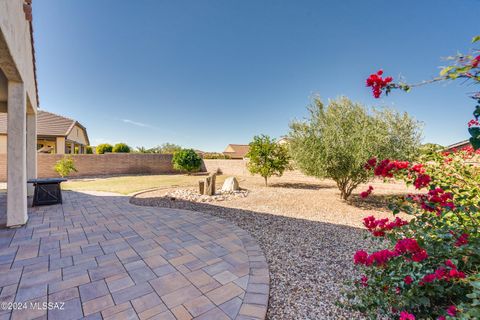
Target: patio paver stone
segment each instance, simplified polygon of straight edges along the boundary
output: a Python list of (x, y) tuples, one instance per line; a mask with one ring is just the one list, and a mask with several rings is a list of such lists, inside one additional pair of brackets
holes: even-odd
[[(0, 229), (0, 302), (27, 302), (26, 310), (0, 310), (0, 318), (29, 319), (44, 317), (51, 319), (211, 319), (264, 319), (268, 305), (269, 277), (268, 266), (261, 250), (247, 232), (222, 219), (204, 213), (176, 209), (140, 207), (130, 204), (128, 197), (115, 194), (92, 192), (64, 192), (64, 204), (30, 208), (28, 224), (18, 229)], [(46, 303), (61, 303), (63, 309), (42, 310), (41, 304)]]

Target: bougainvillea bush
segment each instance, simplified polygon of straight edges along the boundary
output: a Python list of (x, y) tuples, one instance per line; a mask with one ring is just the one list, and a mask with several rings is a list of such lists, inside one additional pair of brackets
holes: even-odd
[[(349, 293), (351, 306), (372, 318), (389, 318), (405, 320), (424, 319), (480, 319), (480, 175), (479, 160), (480, 134), (479, 118), (480, 114), (480, 94), (475, 92), (472, 96), (478, 103), (474, 112), (474, 119), (468, 123), (471, 146), (451, 152), (433, 152), (426, 155), (417, 164), (404, 161), (370, 159), (365, 165), (365, 170), (385, 179), (402, 180), (415, 191), (392, 202), (389, 206), (394, 215), (395, 219), (377, 219), (373, 216), (364, 218), (364, 225), (373, 237), (378, 240), (382, 250), (370, 251), (366, 248), (358, 250), (352, 259), (362, 275), (354, 282), (354, 290)], [(439, 77), (422, 83), (461, 79), (470, 80), (475, 84), (480, 84), (480, 55), (471, 54), (454, 56), (455, 63), (443, 69)], [(406, 91), (415, 86), (402, 83), (395, 83), (391, 77), (383, 77), (381, 70), (367, 78), (367, 86), (371, 87), (374, 98), (379, 98), (383, 92), (388, 93), (393, 89), (402, 89)], [(375, 191), (371, 187), (362, 193), (362, 197), (367, 197)], [(480, 37), (474, 37), (473, 42), (479, 41)]]
[(407, 162), (370, 159), (366, 165), (366, 170), (372, 171), (374, 175), (387, 179), (400, 179), (413, 186), (415, 191), (391, 203), (390, 208), (395, 215), (402, 213), (409, 218), (377, 219), (372, 216), (364, 218), (364, 224), (373, 237), (379, 240), (384, 249), (372, 252), (361, 248), (355, 253), (354, 261), (363, 275), (355, 283), (355, 289), (350, 295), (353, 307), (373, 317), (380, 315), (396, 319), (446, 319), (458, 317), (475, 319), (480, 317), (480, 306), (474, 303), (480, 296), (480, 279), (479, 275), (480, 261), (480, 216), (479, 212), (480, 190), (480, 177), (478, 168), (468, 163), (475, 155), (471, 147), (454, 153), (431, 154), (424, 164), (416, 164)]

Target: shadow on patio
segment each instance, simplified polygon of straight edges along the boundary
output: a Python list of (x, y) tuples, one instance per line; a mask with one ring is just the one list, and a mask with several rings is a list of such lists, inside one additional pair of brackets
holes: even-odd
[[(352, 259), (354, 252), (360, 248), (371, 250), (374, 244), (363, 238), (365, 234), (362, 229), (348, 226), (309, 220), (222, 206), (220, 202), (215, 205), (211, 204), (178, 200), (170, 201), (171, 207), (197, 211), (207, 213), (230, 221), (247, 231), (257, 240), (267, 259), (270, 272), (270, 293), (269, 306), (267, 314), (267, 319), (357, 319), (361, 316), (341, 308), (336, 304), (342, 300), (340, 292), (345, 289), (344, 281), (352, 279), (354, 273)], [(132, 198), (131, 202), (138, 205), (152, 204), (152, 199), (144, 196), (140, 198)]]

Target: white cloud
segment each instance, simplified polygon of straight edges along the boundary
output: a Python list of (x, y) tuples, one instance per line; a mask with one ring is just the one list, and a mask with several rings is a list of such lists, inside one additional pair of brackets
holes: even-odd
[(121, 121), (123, 121), (125, 123), (131, 124), (136, 126), (143, 127), (154, 128), (154, 126), (151, 126), (151, 125), (140, 122), (135, 121), (128, 119), (121, 119)]

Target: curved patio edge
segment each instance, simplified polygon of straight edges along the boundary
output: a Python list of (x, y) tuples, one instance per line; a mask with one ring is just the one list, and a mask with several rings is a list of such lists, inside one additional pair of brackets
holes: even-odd
[(19, 229), (1, 230), (0, 255), (3, 259), (0, 272), (4, 276), (0, 285), (19, 289), (15, 291), (2, 291), (1, 301), (44, 303), (61, 298), (65, 300), (66, 310), (13, 310), (0, 312), (0, 316), (30, 318), (64, 318), (67, 312), (70, 319), (79, 319), (85, 317), (112, 319), (119, 317), (175, 319), (196, 319), (200, 320), (221, 319), (229, 320), (266, 319), (270, 286), (269, 268), (265, 256), (254, 238), (247, 232), (228, 220), (202, 212), (178, 209), (138, 206), (130, 203), (130, 196), (102, 192), (76, 191), (65, 191), (63, 204), (29, 208), (29, 222)]

